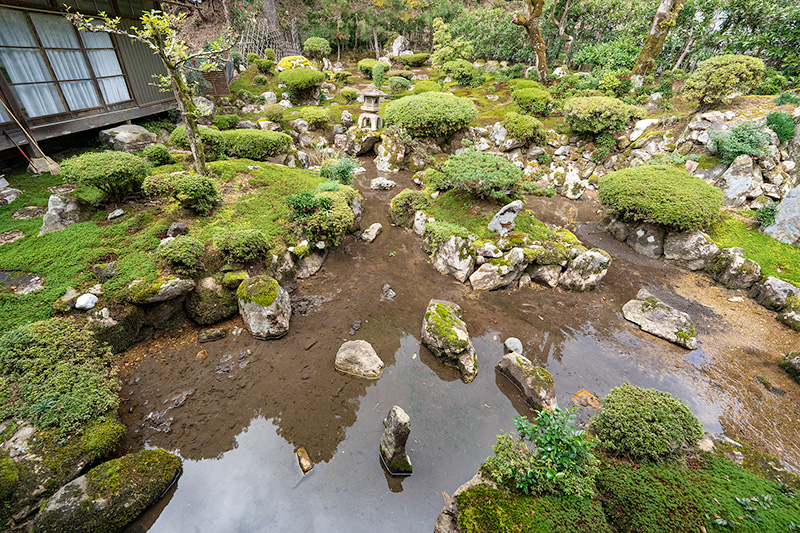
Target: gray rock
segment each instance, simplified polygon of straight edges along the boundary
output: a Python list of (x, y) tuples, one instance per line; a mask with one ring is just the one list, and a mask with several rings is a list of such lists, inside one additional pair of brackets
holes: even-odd
[(597, 226), (602, 230), (607, 230), (618, 240), (624, 243), (637, 227), (637, 223), (627, 223), (612, 216), (608, 216)]
[(269, 105), (276, 104), (278, 101), (276, 93), (275, 93), (271, 91), (268, 91), (260, 94), (261, 97), (264, 97), (265, 103), (265, 105)]
[(323, 250), (324, 251), (316, 251), (304, 256), (297, 261), (297, 278), (302, 279), (306, 279), (317, 273), (321, 268), (327, 256), (327, 251)]
[(188, 234), (188, 229), (185, 223), (181, 222), (177, 222), (170, 225), (167, 232), (167, 237), (175, 237)]
[(147, 146), (157, 142), (157, 138), (156, 134), (150, 132), (140, 125), (124, 124), (112, 128), (103, 130), (99, 134), (100, 142), (109, 146), (115, 151), (134, 152), (139, 151), (143, 149)]
[(441, 273), (447, 275), (451, 275), (463, 283), (468, 279), (474, 268), (475, 264), (475, 258), (470, 244), (467, 239), (453, 235), (448, 240), (443, 243), (434, 251), (432, 264), (435, 269)]
[(373, 190), (390, 190), (396, 186), (396, 182), (388, 179), (384, 177), (377, 177), (371, 181), (370, 188)]
[(166, 279), (159, 279), (154, 282), (149, 284), (145, 283), (141, 280), (134, 280), (128, 286), (129, 298), (132, 303), (143, 304), (157, 303), (178, 298), (187, 294), (195, 288), (195, 282), (192, 280), (188, 280), (177, 278), (168, 278)]
[(794, 351), (785, 355), (778, 365), (783, 369), (799, 383), (800, 383), (800, 351)]
[(740, 155), (734, 161), (728, 169), (719, 179), (719, 185), (724, 194), (723, 202), (727, 205), (737, 207), (741, 206), (750, 198), (758, 197), (761, 193), (761, 186), (763, 182), (760, 171), (757, 166), (755, 166), (751, 157), (747, 155)]
[(93, 294), (86, 293), (81, 295), (76, 299), (75, 304), (75, 308), (81, 310), (90, 310), (94, 308), (98, 300), (97, 296)]
[(471, 341), (466, 325), (462, 319), (462, 310), (457, 304), (447, 301), (432, 299), (427, 306), (422, 328), (422, 343), (440, 360), (444, 363), (459, 368), (463, 380), (467, 382), (473, 381), (477, 374), (477, 360), (475, 350)]
[(354, 125), (354, 121), (352, 113), (347, 110), (343, 110), (341, 117), (341, 125), (348, 129)]
[(630, 142), (634, 142), (638, 139), (644, 134), (647, 129), (658, 124), (660, 120), (656, 119), (644, 119), (636, 122), (633, 130), (629, 137)]
[(526, 272), (530, 277), (533, 282), (554, 288), (558, 285), (562, 271), (562, 267), (559, 265), (533, 265), (528, 267)]
[(72, 287), (68, 287), (65, 292), (65, 294), (58, 298), (53, 304), (53, 310), (57, 312), (65, 312), (70, 310), (75, 307), (75, 303), (80, 295), (81, 294)]
[(376, 238), (382, 231), (383, 227), (381, 224), (376, 222), (371, 225), (361, 234), (361, 238), (364, 242), (368, 243), (372, 243)]
[(347, 134), (347, 138), (344, 149), (349, 155), (363, 155), (372, 150), (379, 139), (379, 137), (377, 133), (370, 130), (357, 128), (358, 127), (349, 127)]
[(214, 277), (209, 276), (202, 279), (197, 285), (194, 291), (188, 294), (184, 304), (187, 315), (199, 325), (210, 325), (234, 316), (238, 310), (238, 301), (234, 292), (226, 288)]
[(222, 339), (226, 336), (226, 330), (223, 328), (210, 328), (201, 331), (198, 336), (198, 342), (203, 343), (210, 342)]
[(361, 340), (356, 340), (343, 343), (337, 353), (335, 359), (335, 368), (342, 372), (364, 378), (371, 379), (376, 379), (380, 376), (385, 365), (378, 356), (374, 349), (368, 342)]
[(715, 280), (730, 289), (748, 289), (760, 279), (761, 273), (760, 265), (751, 259), (744, 258), (745, 251), (741, 248), (727, 248), (722, 250), (719, 256), (710, 269)]
[[(288, 332), (291, 313), (291, 302), (288, 292), (278, 284), (276, 279), (261, 275), (245, 279), (237, 290), (239, 311), (247, 329), (257, 339), (272, 339), (281, 337)], [(272, 296), (271, 302), (267, 299)]]
[(273, 131), (277, 131), (281, 130), (281, 125), (275, 122), (266, 120), (258, 120), (257, 123), (258, 127), (263, 130)]
[(523, 350), (523, 345), (519, 338), (514, 337), (510, 337), (505, 341), (504, 345), (509, 352), (513, 353), (522, 354)]
[(764, 232), (775, 239), (788, 244), (797, 244), (800, 240), (800, 184), (789, 191), (777, 207), (777, 212), (775, 218), (775, 224), (767, 227)]
[(77, 202), (69, 197), (56, 195), (54, 194), (48, 199), (48, 209), (43, 218), (43, 224), (40, 230), (39, 235), (62, 230), (68, 226), (79, 221), (80, 216), (79, 209)]
[(761, 305), (769, 309), (778, 311), (787, 306), (787, 298), (791, 297), (800, 298), (800, 288), (788, 282), (779, 279), (772, 276), (768, 276), (764, 280), (753, 285), (749, 292), (749, 296), (754, 299)]
[(108, 220), (112, 220), (120, 217), (124, 215), (125, 213), (124, 209), (119, 208), (115, 210), (108, 214), (107, 219)]
[(627, 244), (637, 252), (643, 255), (654, 258), (660, 258), (663, 252), (663, 247), (665, 232), (662, 227), (651, 224), (640, 224), (626, 239)]
[(501, 237), (503, 237), (513, 229), (515, 225), (515, 219), (524, 206), (523, 202), (520, 200), (516, 200), (501, 208), (493, 217), (488, 225), (488, 229), (495, 232)]
[(391, 475), (412, 475), (413, 469), (406, 451), (406, 445), (410, 432), (410, 419), (403, 409), (395, 405), (391, 409), (383, 424), (385, 428), (380, 441), (380, 454), (384, 464)]
[(410, 44), (406, 38), (400, 35), (393, 41), (389, 54), (391, 56), (400, 56), (401, 54), (409, 49)]
[(309, 126), (308, 122), (302, 119), (295, 119), (288, 122), (288, 125), (298, 133), (303, 134), (309, 130)]
[(558, 283), (564, 289), (575, 291), (584, 291), (593, 290), (605, 276), (611, 263), (611, 258), (609, 254), (603, 250), (595, 248), (581, 253), (573, 259), (566, 270), (560, 276)]
[(259, 125), (249, 120), (242, 120), (244, 121), (240, 121), (233, 127), (236, 129), (259, 129)]
[(695, 329), (692, 321), (687, 314), (669, 306), (652, 295), (646, 289), (641, 289), (638, 293), (636, 298), (626, 303), (622, 309), (623, 314), (626, 319), (640, 326), (642, 330), (690, 350), (696, 349), (697, 345)]
[(480, 291), (500, 289), (514, 283), (520, 276), (527, 266), (522, 248), (513, 248), (500, 261), (482, 264), (469, 278), (473, 290)]
[(663, 249), (665, 258), (693, 271), (705, 269), (715, 261), (720, 252), (719, 247), (712, 241), (708, 235), (700, 231), (670, 233), (665, 237)]
[(778, 321), (796, 331), (800, 331), (800, 308), (796, 307), (792, 307), (781, 312), (777, 317)]
[(99, 281), (104, 282), (112, 278), (118, 274), (119, 268), (117, 261), (111, 261), (111, 262), (96, 264), (91, 267), (91, 271)]
[(537, 366), (519, 353), (509, 353), (504, 356), (496, 367), (498, 371), (504, 375), (522, 391), (525, 401), (533, 407), (552, 411), (558, 407), (552, 374), (545, 369)]
[(396, 296), (396, 293), (389, 284), (384, 284), (381, 291), (380, 298), (381, 301), (393, 301)]

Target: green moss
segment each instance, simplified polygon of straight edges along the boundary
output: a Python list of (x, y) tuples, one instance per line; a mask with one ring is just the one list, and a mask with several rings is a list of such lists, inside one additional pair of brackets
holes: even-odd
[(15, 462), (11, 459), (6, 451), (0, 449), (0, 505), (10, 500), (16, 491), (19, 478), (19, 470)]
[(491, 219), (491, 211), (496, 208), (495, 202), (477, 200), (472, 195), (465, 191), (455, 190), (450, 190), (440, 194), (436, 199), (429, 200), (427, 205), (421, 208), (429, 215), (436, 219), (436, 221), (450, 223), (465, 229), (470, 234), (487, 239), (494, 237), (494, 233), (488, 229), (487, 225)]
[(526, 378), (534, 378), (534, 382), (533, 386), (537, 389), (542, 388), (551, 388), (554, 384), (554, 380), (552, 374), (542, 367), (528, 365), (524, 370), (523, 373)]
[(642, 308), (642, 312), (646, 313), (651, 310), (660, 308), (663, 309), (669, 309), (669, 307), (661, 302), (660, 300), (652, 296), (646, 297), (641, 306)]
[(249, 277), (246, 271), (235, 271), (233, 272), (226, 272), (223, 277), (221, 284), (228, 289), (237, 289), (241, 283), (243, 281)]
[(714, 156), (701, 155), (698, 162), (698, 169), (705, 170), (711, 169), (719, 165), (721, 162), (718, 157)]
[(469, 339), (459, 339), (455, 329), (456, 322), (461, 319), (461, 314), (455, 309), (447, 305), (437, 303), (434, 308), (433, 312), (426, 313), (426, 320), (428, 321), (429, 327), (435, 336), (442, 339), (457, 352), (463, 351), (469, 346)]
[(795, 359), (800, 358), (800, 352), (794, 351), (785, 355), (783, 359), (778, 363), (779, 367), (785, 371), (793, 378), (800, 384), (800, 370), (791, 362)]
[(132, 303), (144, 303), (150, 298), (156, 295), (169, 280), (179, 278), (171, 277), (164, 277), (148, 282), (135, 283), (130, 289), (129, 298)]
[(533, 240), (540, 241), (546, 240), (554, 238), (555, 233), (551, 230), (542, 222), (536, 219), (532, 211), (526, 209), (519, 213), (515, 221), (514, 231), (522, 232), (531, 236)]
[(443, 244), (449, 240), (454, 235), (458, 237), (466, 238), (468, 234), (467, 230), (460, 226), (446, 222), (435, 220), (426, 223), (422, 236), (425, 242), (427, 249), (434, 252)]
[(743, 468), (757, 477), (789, 487), (796, 491), (800, 491), (800, 476), (785, 469), (780, 460), (773, 456), (760, 451), (745, 443), (738, 446), (726, 441), (715, 442), (713, 453), (720, 458), (732, 459), (738, 456), (737, 463)]
[(256, 277), (248, 278), (241, 283), (237, 290), (237, 297), (246, 302), (253, 302), (259, 305), (266, 307), (272, 304), (277, 297), (279, 290), (279, 284), (275, 279), (267, 276), (258, 276)]

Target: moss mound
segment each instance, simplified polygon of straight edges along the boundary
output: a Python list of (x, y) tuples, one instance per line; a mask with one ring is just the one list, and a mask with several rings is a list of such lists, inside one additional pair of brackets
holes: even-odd
[(16, 491), (19, 478), (19, 470), (16, 464), (8, 455), (6, 451), (0, 451), (0, 504), (10, 500), (13, 495)]
[(245, 302), (252, 302), (265, 307), (271, 305), (278, 295), (279, 288), (279, 284), (274, 278), (267, 276), (255, 276), (257, 277), (248, 278), (241, 282), (236, 293), (238, 298)]

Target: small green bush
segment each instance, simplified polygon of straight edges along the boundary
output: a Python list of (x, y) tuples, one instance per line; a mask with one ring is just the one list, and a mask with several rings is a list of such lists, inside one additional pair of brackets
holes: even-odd
[(421, 94), (427, 92), (441, 92), (442, 88), (437, 82), (429, 80), (422, 80), (417, 82), (414, 86), (413, 91), (414, 94)]
[(409, 96), (388, 103), (385, 108), (384, 117), (387, 125), (398, 125), (404, 127), (412, 137), (446, 137), (466, 127), (477, 116), (477, 109), (475, 105), (470, 99), (457, 97), (451, 94), (435, 92), (428, 92)]
[(337, 159), (328, 159), (322, 162), (320, 170), (320, 176), (325, 179), (338, 182), (345, 185), (352, 185), (354, 178), (354, 171), (359, 165), (358, 161), (347, 156), (343, 156)]
[(97, 188), (109, 199), (120, 201), (128, 194), (138, 193), (144, 180), (150, 172), (151, 166), (147, 160), (125, 152), (111, 151), (89, 152), (66, 159), (60, 164), (61, 174), (66, 181)]
[(214, 239), (214, 245), (220, 252), (225, 260), (231, 263), (246, 262), (262, 258), (266, 255), (269, 249), (269, 242), (267, 238), (260, 230), (252, 229), (246, 230), (228, 230), (223, 232)]
[(800, 94), (792, 92), (784, 92), (778, 97), (774, 99), (775, 106), (779, 106), (787, 104), (791, 104), (800, 105)]
[(264, 58), (270, 60), (275, 61), (276, 59), (276, 55), (275, 51), (271, 48), (266, 48), (264, 51)]
[(740, 155), (749, 155), (755, 157), (763, 157), (766, 153), (771, 141), (771, 137), (765, 128), (751, 121), (747, 121), (728, 132), (722, 132), (712, 131), (710, 135), (712, 151), (716, 152), (722, 161), (730, 163)]
[(762, 60), (754, 57), (739, 55), (728, 54), (713, 57), (700, 63), (698, 67), (691, 75), (684, 86), (683, 91), (686, 98), (699, 101), (703, 105), (712, 106), (725, 101), (731, 94), (748, 94), (760, 84), (765, 67)]
[(776, 221), (775, 218), (777, 211), (778, 204), (775, 202), (770, 202), (755, 211), (755, 216), (762, 228), (774, 225)]
[(144, 157), (154, 166), (159, 166), (173, 164), (175, 161), (173, 157), (166, 146), (162, 144), (154, 144), (146, 147), (143, 151)]
[(411, 88), (411, 84), (409, 80), (405, 78), (396, 76), (394, 77), (389, 77), (388, 84), (391, 94), (398, 94), (405, 91), (409, 90)]
[(157, 252), (159, 258), (169, 264), (177, 274), (182, 275), (191, 276), (196, 272), (204, 253), (204, 246), (198, 239), (185, 235), (181, 235), (159, 246)]
[(378, 63), (375, 64), (372, 68), (371, 77), (372, 75), (372, 82), (374, 86), (380, 88), (383, 84), (385, 77), (385, 73), (386, 67), (384, 63)]
[(412, 189), (405, 189), (391, 199), (390, 208), (390, 217), (395, 224), (400, 227), (410, 227), (413, 222), (416, 211), (428, 209), (429, 201), (427, 196), (424, 192)]
[[(224, 137), (222, 132), (203, 126), (198, 127), (202, 143), (205, 150), (207, 159), (212, 161), (218, 158), (223, 152)], [(171, 133), (169, 140), (172, 145), (185, 149), (189, 149), (189, 144), (184, 125), (176, 127)]]
[(307, 122), (311, 128), (324, 129), (330, 124), (330, 113), (327, 109), (318, 107), (306, 107), (301, 110), (301, 118)]
[(527, 144), (533, 144), (541, 146), (546, 143), (546, 131), (543, 124), (537, 119), (533, 117), (512, 112), (506, 114), (502, 122), (503, 127), (505, 127), (511, 137)]
[(309, 37), (303, 44), (303, 50), (306, 56), (318, 62), (331, 53), (331, 48), (330, 44), (326, 39), (319, 37)]
[(358, 193), (355, 189), (348, 186), (343, 186), (336, 191), (318, 193), (317, 198), (330, 198), (330, 208), (318, 210), (307, 218), (301, 219), (301, 231), (313, 242), (324, 241), (333, 246), (338, 246), (353, 226), (355, 220), (355, 216), (351, 208), (351, 204)]
[(781, 73), (772, 67), (766, 67), (760, 84), (753, 92), (759, 95), (774, 95), (780, 93), (782, 89), (788, 85), (789, 83), (788, 79)]
[(625, 169), (607, 174), (599, 180), (599, 200), (621, 218), (633, 221), (660, 224), (679, 231), (691, 231), (706, 228), (716, 222), (720, 215), (722, 192), (717, 188), (679, 168), (667, 165), (648, 165)]
[(292, 144), (291, 137), (283, 133), (264, 130), (243, 129), (241, 130), (232, 130), (224, 132), (224, 152), (231, 157), (243, 158), (261, 161), (279, 154), (287, 153)]
[[(359, 72), (368, 78), (372, 78), (372, 69), (378, 62), (376, 59), (366, 58), (359, 61), (357, 65)], [(390, 64), (382, 63), (387, 71), (390, 67)]]
[(414, 53), (416, 54), (403, 55), (398, 58), (398, 61), (403, 64), (410, 67), (420, 67), (424, 65), (428, 60), (431, 54), (427, 53)]
[(591, 430), (599, 439), (601, 447), (613, 452), (621, 453), (634, 458), (658, 459), (679, 453), (685, 446), (692, 447), (703, 437), (703, 429), (701, 424), (685, 404), (668, 393), (652, 389), (645, 389), (626, 383), (614, 389), (602, 400), (603, 409), (591, 420)]
[(281, 72), (278, 76), (279, 81), (287, 86), (288, 89), (296, 93), (307, 93), (316, 87), (325, 79), (325, 75), (321, 72), (306, 68), (294, 68)]
[(344, 99), (347, 104), (353, 103), (357, 100), (358, 96), (358, 91), (354, 88), (346, 87), (340, 90), (340, 94)]
[(299, 193), (286, 196), (286, 203), (292, 211), (292, 220), (310, 217), (319, 210), (327, 210), (331, 208), (332, 202), (331, 197), (317, 197), (309, 191)]
[(552, 105), (552, 96), (548, 91), (536, 88), (513, 90), (512, 95), (513, 101), (526, 113), (534, 115), (543, 115), (549, 113)]
[(209, 177), (186, 171), (169, 174), (159, 174), (147, 177), (143, 186), (145, 193), (151, 196), (169, 196), (174, 198), (183, 206), (203, 216), (209, 215), (221, 198), (213, 182)]
[(766, 122), (767, 127), (774, 131), (778, 137), (780, 143), (786, 142), (794, 138), (796, 130), (796, 126), (793, 117), (789, 113), (781, 112), (772, 112), (767, 115)]
[(475, 87), (483, 84), (483, 75), (482, 71), (474, 67), (471, 62), (463, 59), (455, 59), (457, 60), (447, 61), (442, 66), (442, 71), (455, 80), (461, 85), (467, 87)]
[(269, 79), (265, 76), (261, 74), (257, 75), (253, 78), (253, 83), (256, 85), (264, 86), (269, 84)]
[(545, 90), (545, 87), (540, 83), (534, 80), (526, 79), (513, 79), (509, 81), (511, 88), (512, 92), (518, 91), (526, 89), (536, 89)]
[(239, 121), (241, 120), (239, 116), (235, 114), (227, 114), (225, 115), (216, 115), (212, 120), (213, 125), (222, 130), (228, 130), (234, 128)]
[(388, 70), (385, 74), (387, 78), (396, 77), (401, 77), (406, 79), (409, 81), (413, 80), (414, 76), (413, 72), (409, 70), (396, 70)]
[(516, 194), (523, 174), (521, 169), (511, 163), (504, 157), (480, 151), (470, 149), (460, 154), (452, 156), (442, 165), (441, 170), (429, 169), (427, 173), (429, 182), (432, 187), (440, 190), (451, 189), (463, 190), (477, 197), (484, 198), (490, 197), (497, 198)]
[(255, 65), (257, 61), (261, 59), (259, 55), (251, 52), (247, 54), (246, 58), (248, 66), (249, 65)]
[(618, 99), (598, 96), (592, 97), (578, 97), (567, 100), (564, 106), (564, 113), (571, 130), (577, 133), (589, 133), (596, 134), (624, 130), (633, 119), (643, 119), (646, 115), (645, 111), (638, 107), (626, 104)]
[[(275, 61), (267, 59), (261, 59), (256, 62), (257, 69), (263, 74), (261, 75), (257, 75), (254, 79), (254, 83), (258, 85), (265, 85), (269, 82), (263, 75), (267, 74), (271, 74), (273, 69), (275, 65)], [(260, 76), (261, 80), (257, 81)]]
[(265, 119), (274, 122), (279, 123), (283, 120), (285, 109), (279, 104), (271, 104), (266, 106), (265, 106), (262, 114)]

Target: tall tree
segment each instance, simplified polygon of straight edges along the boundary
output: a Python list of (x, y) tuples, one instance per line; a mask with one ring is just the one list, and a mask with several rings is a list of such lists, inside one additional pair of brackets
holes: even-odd
[(633, 74), (643, 76), (647, 75), (652, 69), (662, 50), (667, 37), (686, 1), (687, 0), (661, 0), (653, 20), (650, 31), (633, 69)]
[(564, 40), (564, 45), (561, 53), (566, 57), (568, 57), (570, 49), (574, 41), (574, 37), (566, 32), (567, 17), (570, 11), (576, 4), (580, 4), (580, 0), (565, 0), (561, 10), (560, 8), (561, 15), (558, 19), (556, 16), (556, 9), (559, 2), (557, 0), (553, 2), (551, 16), (551, 20), (558, 30), (558, 35)]
[(541, 34), (540, 21), (543, 11), (545, 0), (524, 0), (522, 12), (515, 12), (512, 16), (512, 22), (523, 27), (526, 31), (536, 56), (536, 69), (538, 78), (540, 82), (546, 82), (548, 71), (546, 56), (546, 46)]

